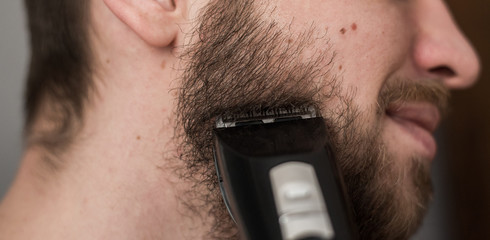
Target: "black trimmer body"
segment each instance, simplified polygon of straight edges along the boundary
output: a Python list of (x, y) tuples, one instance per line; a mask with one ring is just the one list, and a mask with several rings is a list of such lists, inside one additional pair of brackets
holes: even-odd
[(358, 239), (358, 233), (353, 221), (351, 210), (340, 173), (329, 145), (324, 120), (320, 117), (304, 119), (292, 119), (267, 123), (253, 122), (246, 124), (214, 129), (215, 159), (222, 193), (229, 211), (239, 228), (242, 238), (251, 240), (312, 239), (328, 239), (343, 240)]

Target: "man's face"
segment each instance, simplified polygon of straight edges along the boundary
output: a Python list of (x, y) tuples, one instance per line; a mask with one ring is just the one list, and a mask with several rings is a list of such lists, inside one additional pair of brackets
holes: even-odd
[[(211, 131), (217, 116), (229, 113), (246, 112), (252, 109), (312, 105), (320, 110), (333, 140), (333, 146), (353, 204), (356, 220), (363, 239), (391, 239), (406, 238), (414, 232), (420, 223), (431, 195), (429, 167), (437, 149), (432, 134), (446, 106), (448, 91), (446, 81), (457, 71), (448, 63), (425, 60), (425, 28), (422, 21), (433, 20), (420, 14), (431, 13), (440, 17), (448, 17), (442, 3), (425, 3), (435, 1), (398, 1), (393, 0), (342, 2), (330, 0), (298, 1), (233, 1), (217, 0), (209, 3), (203, 10), (189, 47), (183, 57), (186, 63), (179, 100), (178, 115), (185, 132), (181, 158), (188, 165), (182, 176), (196, 181), (195, 187), (188, 195), (188, 206), (207, 207), (215, 222), (210, 234), (215, 238), (229, 238), (237, 232), (220, 199), (213, 164)], [(463, 45), (460, 50), (474, 57), (470, 46)]]

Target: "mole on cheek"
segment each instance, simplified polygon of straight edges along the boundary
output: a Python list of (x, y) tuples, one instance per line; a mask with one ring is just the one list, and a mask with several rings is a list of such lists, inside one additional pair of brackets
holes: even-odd
[(355, 31), (357, 29), (357, 25), (358, 24), (354, 23), (351, 25), (351, 29)]
[(340, 32), (341, 34), (345, 34), (347, 30), (345, 28), (341, 28), (343, 29), (340, 29)]

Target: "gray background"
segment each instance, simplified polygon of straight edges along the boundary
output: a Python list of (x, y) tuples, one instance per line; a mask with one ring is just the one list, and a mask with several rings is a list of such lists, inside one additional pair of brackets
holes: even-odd
[[(27, 41), (26, 22), (24, 18), (23, 6), (21, 1), (0, 1), (0, 199), (3, 197), (12, 182), (20, 162), (22, 146), (21, 135), (22, 137), (22, 95), (28, 60), (28, 48)], [(450, 217), (448, 211), (451, 203), (447, 196), (447, 191), (444, 162), (442, 159), (444, 154), (439, 154), (439, 158), (435, 162), (433, 173), (436, 190), (435, 201), (432, 205), (429, 215), (424, 221), (424, 225), (413, 239), (451, 239), (448, 232), (449, 227), (446, 220)], [(440, 149), (444, 149), (443, 145)]]
[(22, 90), (26, 73), (28, 51), (27, 36), (23, 11), (22, 1), (16, 0), (0, 1), (0, 199), (4, 195), (15, 175), (21, 155), (22, 144), (21, 140), (23, 120), (22, 115)]

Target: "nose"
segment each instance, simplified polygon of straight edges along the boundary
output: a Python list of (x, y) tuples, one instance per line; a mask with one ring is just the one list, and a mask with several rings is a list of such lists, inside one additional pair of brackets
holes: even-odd
[(426, 77), (441, 79), (448, 88), (455, 89), (467, 88), (473, 85), (476, 81), (478, 77), (480, 69), (480, 65), (478, 57), (472, 46), (458, 28), (455, 23), (445, 4), (440, 0), (416, 0), (417, 4), (414, 10), (415, 21), (417, 32), (413, 54), (413, 58), (416, 66)]

